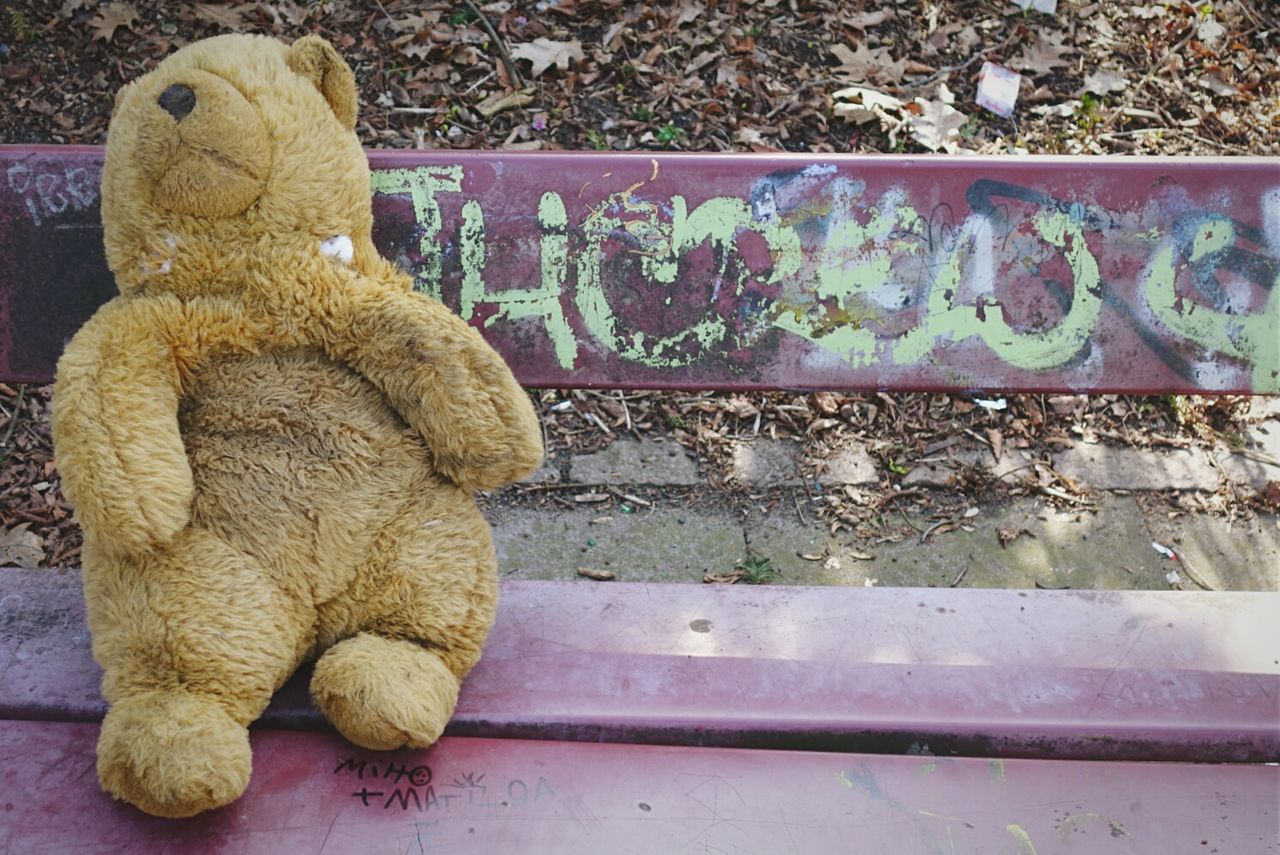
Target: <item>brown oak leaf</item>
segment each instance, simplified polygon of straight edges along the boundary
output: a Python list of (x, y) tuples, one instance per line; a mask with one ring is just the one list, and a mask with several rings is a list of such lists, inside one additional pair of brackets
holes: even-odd
[(93, 40), (112, 41), (117, 29), (121, 27), (132, 31), (137, 21), (137, 9), (133, 4), (124, 2), (110, 2), (100, 7), (99, 11), (89, 22), (90, 26), (94, 32)]
[(1069, 67), (1070, 63), (1064, 56), (1075, 51), (1071, 46), (1064, 44), (1064, 35), (1048, 35), (1040, 34), (1033, 43), (1025, 47), (1022, 53), (1009, 64), (1018, 71), (1027, 71), (1037, 74), (1049, 74), (1055, 68)]
[(573, 63), (583, 61), (584, 55), (581, 42), (577, 40), (558, 42), (544, 37), (540, 37), (530, 42), (520, 44), (509, 52), (514, 59), (527, 59), (531, 64), (531, 77), (538, 77), (550, 67), (554, 65), (563, 71), (568, 69)]

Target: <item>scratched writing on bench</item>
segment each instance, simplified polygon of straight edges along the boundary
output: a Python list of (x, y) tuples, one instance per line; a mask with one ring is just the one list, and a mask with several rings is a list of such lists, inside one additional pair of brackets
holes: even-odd
[[(410, 197), (417, 233), (416, 245), (400, 246), (400, 260), (413, 270), (417, 289), (438, 296), (449, 289), (464, 318), (486, 325), (529, 320), (542, 328), (562, 369), (578, 367), (584, 347), (599, 347), (627, 361), (658, 369), (673, 369), (711, 360), (730, 365), (789, 333), (850, 368), (920, 365), (938, 348), (978, 341), (1008, 366), (1027, 371), (1073, 370), (1087, 378), (1102, 356), (1093, 339), (1108, 309), (1179, 376), (1208, 388), (1227, 388), (1241, 378), (1257, 392), (1280, 390), (1280, 187), (1261, 194), (1261, 229), (1220, 213), (1196, 211), (1173, 193), (1120, 212), (995, 180), (979, 179), (966, 188), (967, 214), (944, 202), (921, 208), (898, 184), (872, 193), (865, 182), (823, 164), (767, 175), (755, 181), (747, 197), (717, 196), (692, 206), (683, 195), (646, 195), (643, 179), (617, 192), (570, 199), (586, 211), (572, 224), (561, 193), (543, 192), (536, 211), (487, 210), (466, 192), (467, 177), (461, 165), (378, 170), (372, 178), (376, 195)], [(514, 275), (513, 256), (536, 256), (540, 275)], [(1129, 288), (1115, 288), (1123, 259)]]
[(36, 226), (42, 226), (46, 218), (56, 217), (69, 209), (83, 210), (97, 203), (101, 176), (98, 168), (75, 167), (57, 168), (37, 171), (25, 163), (19, 162), (9, 166), (6, 172), (7, 189), (20, 198)]
[(554, 800), (557, 793), (544, 776), (500, 780), (486, 777), (486, 773), (467, 772), (454, 775), (439, 775), (428, 765), (407, 765), (390, 761), (374, 762), (356, 758), (343, 758), (333, 770), (333, 775), (354, 779), (361, 787), (350, 795), (363, 806), (389, 810), (397, 808), (405, 812), (412, 806), (418, 813), (462, 808), (487, 809), (515, 808)]

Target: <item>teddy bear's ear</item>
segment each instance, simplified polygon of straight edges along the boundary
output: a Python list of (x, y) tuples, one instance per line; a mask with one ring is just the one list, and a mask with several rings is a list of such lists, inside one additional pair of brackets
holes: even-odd
[(357, 100), (357, 89), (352, 71), (329, 42), (317, 35), (308, 35), (292, 43), (287, 52), (286, 62), (292, 70), (311, 80), (324, 97), (343, 126), (349, 130), (354, 129), (358, 109)]

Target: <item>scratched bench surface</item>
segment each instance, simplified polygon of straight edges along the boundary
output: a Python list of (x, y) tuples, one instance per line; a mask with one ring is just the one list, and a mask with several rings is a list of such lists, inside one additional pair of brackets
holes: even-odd
[[(466, 681), (450, 732), (455, 735), (899, 752), (927, 747), (940, 754), (1206, 761), (1263, 761), (1280, 756), (1279, 595), (1242, 593), (1012, 591), (943, 589), (828, 589), (507, 582), (484, 657)], [(96, 721), (105, 711), (98, 689), (100, 673), (91, 657), (76, 572), (0, 570), (0, 718)], [(307, 700), (305, 673), (282, 689), (262, 720), (266, 727), (328, 728)]]
[[(419, 290), (441, 296), (502, 350), (524, 385), (652, 387), (1276, 392), (1280, 387), (1280, 159), (1011, 158), (417, 152), (372, 151), (375, 237), (382, 251), (413, 273)], [(65, 340), (114, 289), (104, 264), (97, 208), (100, 148), (0, 146), (0, 380), (47, 381)]]
[(233, 806), (181, 822), (154, 819), (100, 795), (94, 770), (95, 725), (0, 722), (0, 851), (65, 852), (88, 846), (95, 852), (254, 852), (359, 853), (455, 851), (473, 853), (841, 852), (868, 853), (1008, 852), (1013, 853), (1276, 853), (1280, 771), (1277, 767), (972, 759), (446, 738), (428, 751), (363, 752), (330, 735), (264, 731), (253, 734), (254, 771), (248, 792)]

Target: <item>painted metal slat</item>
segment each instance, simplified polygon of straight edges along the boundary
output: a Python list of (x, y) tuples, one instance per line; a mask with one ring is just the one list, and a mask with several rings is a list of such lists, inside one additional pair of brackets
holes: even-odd
[(383, 754), (355, 751), (334, 736), (261, 730), (253, 735), (255, 769), (247, 794), (229, 807), (179, 822), (154, 819), (100, 794), (94, 772), (95, 725), (0, 721), (0, 851), (50, 851), (226, 853), (281, 851), (324, 853), (439, 852), (497, 853), (634, 852), (906, 853), (969, 852), (1061, 853), (1206, 852), (1276, 853), (1280, 771), (1277, 767), (970, 759), (448, 738), (426, 751)]
[[(414, 275), (417, 288), (439, 296), (484, 331), (528, 386), (1193, 392), (1280, 392), (1280, 161), (1274, 158), (1192, 158), (911, 157), (372, 151), (376, 243)], [(100, 148), (0, 146), (0, 379), (47, 382), (66, 339), (114, 289), (103, 260), (97, 209)]]
[[(449, 733), (454, 735), (884, 752), (930, 751), (940, 755), (1256, 762), (1280, 759), (1280, 623), (1280, 595), (1263, 593), (1093, 592), (938, 589), (823, 589), (507, 581), (503, 586), (499, 614), (480, 663), (466, 681)], [(104, 713), (74, 572), (4, 570), (0, 580), (0, 718), (93, 721)], [(282, 689), (262, 719), (265, 727), (327, 728), (307, 699), (305, 671)]]

